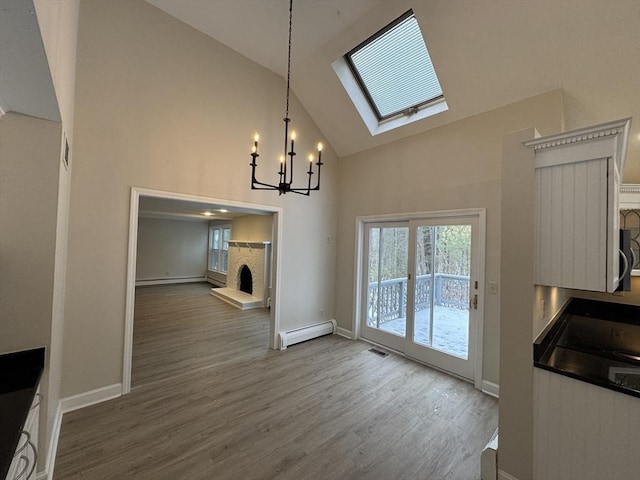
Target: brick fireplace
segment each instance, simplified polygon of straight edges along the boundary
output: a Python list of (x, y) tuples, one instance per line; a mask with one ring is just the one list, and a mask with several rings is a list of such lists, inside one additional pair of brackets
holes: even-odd
[(228, 256), (227, 283), (226, 288), (212, 289), (210, 294), (242, 309), (267, 307), (269, 296), (270, 249), (270, 242), (244, 242), (231, 240), (229, 243)]

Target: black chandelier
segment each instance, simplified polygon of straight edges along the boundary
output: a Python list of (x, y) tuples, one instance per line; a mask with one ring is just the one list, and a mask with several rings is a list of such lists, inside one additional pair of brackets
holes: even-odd
[[(315, 191), (319, 190), (320, 184), (320, 171), (323, 164), (321, 159), (323, 145), (319, 142), (317, 146), (317, 180), (316, 185), (312, 188), (313, 166), (314, 157), (311, 153), (308, 158), (309, 162), (309, 168), (307, 172), (308, 179), (306, 187), (293, 187), (294, 156), (296, 156), (294, 148), (296, 137), (296, 132), (292, 130), (289, 136), (289, 124), (291, 120), (289, 116), (290, 82), (291, 63), (292, 13), (293, 0), (290, 0), (289, 15), (288, 59), (287, 70), (286, 103), (285, 116), (283, 120), (285, 124), (284, 135), (284, 154), (280, 156), (279, 183), (275, 185), (258, 181), (256, 178), (257, 157), (259, 157), (258, 149), (259, 135), (255, 133), (251, 156), (252, 177), (251, 184), (252, 190), (278, 190), (280, 195), (291, 192), (303, 195), (309, 196), (311, 191)], [(287, 153), (287, 146), (290, 139), (290, 149)], [(290, 157), (287, 162), (286, 156)]]

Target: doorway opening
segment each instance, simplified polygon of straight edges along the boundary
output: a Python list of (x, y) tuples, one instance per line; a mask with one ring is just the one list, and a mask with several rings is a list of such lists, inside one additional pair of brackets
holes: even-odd
[[(131, 191), (126, 300), (123, 372), (122, 389), (124, 394), (131, 392), (131, 376), (133, 349), (134, 316), (136, 292), (136, 268), (138, 257), (138, 227), (141, 199), (147, 201), (151, 200), (170, 205), (179, 210), (194, 205), (204, 211), (219, 210), (226, 210), (233, 213), (245, 215), (267, 215), (271, 217), (273, 263), (270, 273), (269, 280), (271, 292), (271, 308), (269, 312), (269, 348), (277, 349), (280, 313), (279, 307), (279, 282), (280, 260), (279, 242), (282, 226), (282, 211), (281, 207), (266, 206), (241, 202), (145, 189), (133, 187)], [(248, 283), (253, 290), (253, 275)], [(168, 214), (176, 214), (169, 209)], [(202, 282), (206, 279), (201, 277)]]

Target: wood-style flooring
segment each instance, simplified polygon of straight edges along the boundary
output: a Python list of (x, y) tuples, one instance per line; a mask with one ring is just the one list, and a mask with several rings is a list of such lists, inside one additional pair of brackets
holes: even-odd
[(371, 345), (331, 335), (293, 346), (284, 351), (268, 350), (269, 312), (263, 309), (242, 312), (210, 296), (206, 285), (183, 285), (139, 288), (136, 295), (133, 390), (126, 396), (64, 415), (55, 467), (55, 479), (149, 479), (160, 480), (265, 479), (326, 480), (373, 479), (425, 479), (480, 480), (480, 453), (497, 424), (497, 401), (474, 389), (472, 385), (396, 355), (381, 356), (369, 351)]
[(206, 283), (181, 285), (170, 285), (155, 287), (140, 287), (136, 289), (134, 320), (134, 335), (132, 365), (132, 388), (145, 384), (231, 361), (246, 360), (260, 360), (268, 351), (269, 323), (269, 309), (255, 309), (242, 311), (210, 295), (211, 286)]

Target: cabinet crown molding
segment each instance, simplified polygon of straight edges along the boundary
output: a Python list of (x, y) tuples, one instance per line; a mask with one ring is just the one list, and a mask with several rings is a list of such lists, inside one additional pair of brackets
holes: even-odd
[(596, 139), (610, 136), (619, 135), (623, 135), (623, 145), (626, 145), (626, 141), (631, 123), (631, 118), (618, 120), (601, 124), (543, 137), (524, 142), (525, 146), (532, 148), (536, 151)]
[(620, 193), (640, 193), (640, 184), (622, 184), (620, 188)]
[(628, 118), (534, 139), (522, 143), (526, 146), (533, 149), (536, 157), (536, 168), (542, 168), (566, 163), (579, 162), (605, 158), (613, 158), (618, 171), (623, 173), (631, 122), (631, 118)]

